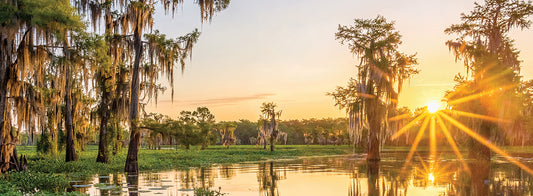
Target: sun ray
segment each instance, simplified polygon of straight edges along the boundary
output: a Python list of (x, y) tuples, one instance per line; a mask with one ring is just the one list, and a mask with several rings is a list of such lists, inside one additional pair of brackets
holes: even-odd
[(404, 165), (404, 169), (408, 164), (409, 162), (412, 158), (415, 151), (424, 134), (425, 130), (427, 127), (429, 123), (429, 118), (425, 118), (423, 123), (416, 137), (410, 150), (406, 159), (406, 161)]
[(387, 120), (390, 122), (391, 122), (404, 119), (407, 118), (408, 118), (412, 115), (409, 113), (405, 113), (407, 114), (403, 114), (392, 117)]
[(512, 163), (518, 166), (525, 171), (533, 175), (533, 170), (521, 163), (517, 160), (493, 144), (487, 141), (487, 139), (476, 133), (461, 123), (447, 115), (443, 113), (439, 114), (444, 118), (450, 122), (455, 126), (463, 131), (479, 142), (486, 146), (498, 154), (499, 154), (505, 158)]
[(403, 127), (397, 132), (391, 136), (391, 140), (395, 140), (397, 138), (402, 134), (407, 131), (412, 127), (419, 121), (423, 118), (429, 114), (427, 113), (423, 113), (416, 118), (405, 126)]
[(430, 118), (430, 159), (434, 161), (433, 164), (436, 160), (437, 150), (436, 138), (435, 121), (435, 115), (431, 115)]
[(448, 105), (455, 105), (469, 101), (480, 98), (480, 97), (494, 93), (499, 91), (503, 91), (514, 87), (517, 85), (515, 84), (511, 84), (513, 85), (509, 85), (501, 87), (498, 89), (493, 89), (485, 91), (475, 94), (467, 96), (453, 100), (448, 101)]
[(478, 86), (482, 86), (487, 84), (493, 80), (497, 79), (507, 74), (509, 74), (513, 72), (513, 70), (511, 69), (505, 69), (505, 70), (498, 73), (494, 75), (480, 81), (480, 85)]
[(424, 162), (422, 158), (420, 157), (422, 156), (418, 156), (419, 160), (425, 171), (429, 171), (430, 170)]
[[(484, 79), (479, 82), (482, 83), (487, 83), (491, 82), (491, 81), (499, 78), (499, 77), (509, 73), (513, 71), (511, 69), (507, 69), (504, 71), (499, 73)], [(446, 99), (448, 99), (452, 97), (456, 94), (460, 92), (461, 91), (453, 91), (453, 92), (445, 96)], [(480, 89), (479, 88), (479, 87), (475, 89), (476, 90)], [(464, 83), (463, 85), (465, 85)]]
[(470, 112), (466, 112), (457, 110), (449, 110), (449, 111), (461, 116), (469, 117), (474, 118), (495, 122), (511, 123), (510, 122), (510, 121), (506, 119), (503, 119), (495, 117), (483, 115), (471, 113)]
[(453, 138), (449, 132), (447, 128), (444, 124), (443, 120), (441, 119), (440, 115), (437, 115), (436, 117), (439, 125), (448, 142), (452, 148), (454, 152), (459, 159), (461, 163), (465, 168), (465, 169), (469, 174), (470, 172), (470, 170), (459, 149)]
[(434, 157), (435, 155), (436, 157), (436, 151), (437, 147), (436, 142), (436, 137), (435, 122), (435, 118), (433, 114), (430, 118), (430, 155)]
[[(448, 168), (453, 165), (450, 163), (442, 165), (440, 164), (442, 163), (436, 160), (432, 160), (424, 161), (422, 157), (418, 155), (418, 159), (422, 167), (419, 173), (418, 171), (416, 175), (426, 179), (433, 182), (438, 183), (440, 177), (447, 176), (453, 173), (455, 173), (451, 171), (448, 171)], [(437, 156), (437, 158), (439, 157), (441, 156)]]

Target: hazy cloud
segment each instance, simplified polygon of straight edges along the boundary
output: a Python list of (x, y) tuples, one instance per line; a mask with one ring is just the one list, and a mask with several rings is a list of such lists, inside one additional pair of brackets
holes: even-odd
[[(232, 105), (242, 102), (252, 100), (258, 100), (267, 98), (267, 97), (275, 95), (276, 94), (270, 93), (260, 93), (262, 94), (258, 94), (247, 96), (235, 97), (231, 97), (215, 98), (209, 99), (187, 100), (176, 100), (175, 99), (174, 104), (186, 105), (203, 106), (207, 106), (207, 105), (211, 106)], [(171, 102), (171, 100), (163, 100), (158, 102), (161, 102), (159, 103), (167, 102)]]

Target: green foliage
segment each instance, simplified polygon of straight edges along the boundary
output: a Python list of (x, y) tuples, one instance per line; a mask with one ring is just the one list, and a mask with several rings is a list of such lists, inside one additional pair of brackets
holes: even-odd
[(42, 133), (38, 139), (37, 144), (37, 152), (39, 152), (43, 154), (56, 155), (57, 155), (58, 149), (58, 138), (57, 133), (51, 133), (51, 132), (56, 130), (43, 130)]
[(235, 136), (237, 140), (237, 144), (250, 145), (255, 145), (255, 143), (251, 143), (250, 138), (254, 138), (257, 137), (258, 133), (259, 130), (256, 122), (252, 122), (248, 120), (242, 120), (242, 119), (233, 123), (237, 126), (234, 132)]
[(191, 145), (195, 145), (202, 144), (203, 140), (203, 138), (200, 134), (200, 129), (197, 127), (191, 124), (184, 124), (179, 127), (179, 131), (177, 135), (176, 135), (179, 140), (180, 144), (186, 147), (186, 149), (189, 149)]
[(31, 25), (57, 34), (63, 33), (67, 29), (79, 29), (83, 27), (83, 23), (81, 22), (81, 18), (77, 15), (75, 15), (75, 11), (68, 0), (18, 0), (18, 7), (16, 7), (10, 3), (5, 3), (0, 4), (0, 24), (5, 25), (12, 25), (17, 23), (17, 20), (27, 22)]
[(55, 192), (63, 192), (70, 186), (69, 181), (64, 175), (57, 175), (53, 173), (29, 172), (10, 172), (1, 177), (1, 181), (8, 182), (12, 185), (6, 185), (2, 187), (2, 190), (10, 191), (14, 187), (19, 191), (23, 193), (34, 193), (38, 191)]
[(222, 193), (221, 191), (221, 187), (220, 186), (218, 190), (210, 190), (207, 188), (198, 188), (194, 189), (194, 196), (222, 196), (227, 195), (226, 193)]
[[(215, 120), (215, 116), (211, 114), (208, 108), (204, 107), (199, 107), (194, 111), (182, 111), (177, 121), (160, 114), (148, 114), (142, 121), (142, 127), (150, 132), (148, 140), (149, 145), (156, 145), (160, 146), (164, 141), (165, 143), (170, 144), (174, 141), (184, 146), (187, 150), (193, 145), (201, 145), (204, 150), (208, 145), (213, 144), (218, 140), (218, 135), (215, 131), (214, 126)], [(167, 140), (163, 141), (163, 138), (167, 138)]]
[(108, 146), (112, 147), (113, 151), (113, 155), (114, 155), (121, 151), (122, 147), (123, 147), (124, 143), (122, 140), (123, 135), (127, 135), (127, 130), (126, 130), (117, 122), (113, 122), (109, 124), (107, 131), (107, 136)]
[[(320, 156), (345, 154), (351, 152), (350, 147), (345, 145), (339, 146), (325, 146), (313, 145), (309, 146), (289, 145), (281, 145), (277, 147), (277, 151), (272, 152), (259, 149), (254, 145), (238, 145), (228, 149), (223, 146), (209, 146), (206, 150), (200, 150), (200, 147), (193, 147), (189, 150), (175, 149), (150, 150), (142, 148), (139, 152), (139, 166), (142, 171), (161, 171), (175, 169), (185, 169), (191, 167), (206, 167), (213, 164), (232, 163), (236, 163), (248, 161), (258, 161), (295, 158), (303, 156)], [(97, 155), (97, 150), (98, 146), (88, 145), (87, 149), (84, 153), (80, 154), (79, 160), (75, 162), (65, 162), (62, 155), (54, 157), (48, 156), (42, 156), (35, 152), (35, 148), (27, 146), (18, 148), (19, 154), (24, 154), (28, 156), (28, 169), (35, 172), (50, 173), (60, 173), (65, 174), (69, 177), (89, 177), (95, 174), (107, 174), (111, 173), (122, 172), (124, 168), (124, 162), (126, 158), (127, 151), (125, 148), (116, 155), (111, 157), (108, 164), (98, 163), (94, 161)]]
[(18, 14), (27, 20), (31, 21), (31, 25), (33, 25), (43, 29), (46, 29), (60, 37), (65, 30), (70, 29), (81, 29), (85, 26), (81, 21), (81, 17), (75, 14), (75, 9), (71, 5), (69, 0), (23, 0), (24, 10)]
[(9, 182), (4, 180), (0, 180), (0, 194), (8, 196), (16, 196), (21, 194), (15, 185)]
[(0, 5), (0, 25), (5, 25), (9, 23), (9, 22), (15, 14), (16, 14), (17, 10), (14, 6), (10, 4), (3, 3), (1, 4)]

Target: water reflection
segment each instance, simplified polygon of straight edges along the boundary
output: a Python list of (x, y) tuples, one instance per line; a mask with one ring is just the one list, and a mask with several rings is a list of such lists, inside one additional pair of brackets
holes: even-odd
[[(366, 162), (363, 155), (353, 156), (303, 159), (286, 161), (225, 165), (216, 166), (208, 168), (192, 168), (187, 170), (140, 174), (128, 176), (123, 174), (113, 174), (97, 176), (88, 181), (73, 182), (75, 190), (93, 195), (193, 195), (194, 189), (199, 188), (218, 190), (221, 186), (221, 192), (234, 196), (245, 195), (275, 196), (282, 195), (347, 195), (351, 196), (368, 195), (508, 195), (533, 195), (533, 185), (531, 176), (513, 164), (505, 162), (503, 157), (495, 157), (492, 162), (471, 159), (467, 160), (467, 165), (461, 164), (457, 159), (444, 159), (436, 160), (426, 155), (416, 155), (409, 164), (405, 165), (404, 158), (407, 153), (387, 152), (382, 156), (388, 158), (378, 162)], [(531, 165), (533, 154), (522, 154), (518, 158)], [(440, 157), (454, 157), (453, 153), (440, 155)]]
[(490, 173), (490, 160), (482, 159), (478, 159), (475, 161), (471, 162), (468, 164), (470, 169), (472, 173), (472, 175), (465, 175), (468, 176), (475, 176), (470, 178), (471, 184), (471, 195), (489, 195), (489, 191), (490, 179), (489, 177)]
[(278, 189), (278, 181), (286, 179), (286, 173), (279, 171), (279, 169), (275, 169), (274, 166), (274, 162), (271, 162), (267, 163), (259, 163), (259, 170), (257, 173), (257, 177), (259, 184), (259, 195), (270, 196), (279, 196), (280, 194), (279, 190)]
[[(110, 176), (100, 176), (98, 177), (99, 181), (99, 184), (102, 185), (106, 186), (110, 184), (109, 177)], [(100, 191), (100, 195), (109, 195), (110, 193), (110, 189), (104, 188), (102, 189), (101, 187)]]
[(138, 196), (139, 188), (139, 180), (138, 175), (127, 175), (127, 184), (129, 195), (130, 196)]

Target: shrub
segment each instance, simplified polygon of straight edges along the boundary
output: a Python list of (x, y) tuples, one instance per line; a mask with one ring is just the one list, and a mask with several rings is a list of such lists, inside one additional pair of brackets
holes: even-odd
[(207, 188), (198, 188), (194, 189), (194, 196), (223, 196), (227, 194), (221, 192), (221, 188), (220, 186), (218, 190), (211, 190)]

